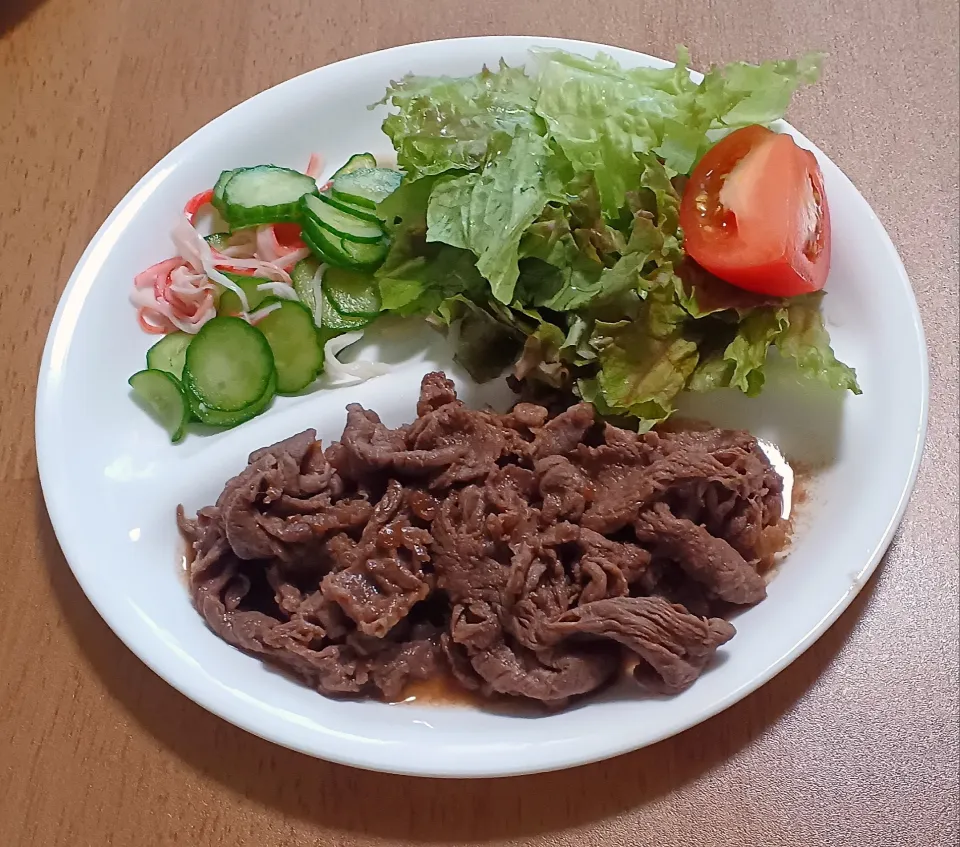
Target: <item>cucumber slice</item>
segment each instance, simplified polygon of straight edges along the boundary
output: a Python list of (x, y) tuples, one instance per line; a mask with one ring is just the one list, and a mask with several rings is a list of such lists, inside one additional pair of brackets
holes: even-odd
[(380, 224), (362, 220), (335, 207), (313, 195), (307, 195), (302, 198), (303, 213), (305, 218), (310, 217), (335, 235), (343, 239), (364, 243), (375, 243), (382, 239), (384, 234)]
[(276, 389), (278, 393), (286, 394), (298, 392), (314, 381), (323, 368), (324, 354), (319, 342), (312, 312), (303, 304), (290, 300), (284, 300), (279, 307), (257, 322), (256, 326), (265, 336), (272, 350), (276, 369)]
[(186, 350), (194, 336), (184, 332), (176, 332), (166, 335), (149, 349), (146, 356), (147, 369), (163, 371), (172, 375), (179, 380), (182, 376), (185, 360)]
[(315, 325), (320, 326), (320, 318), (317, 308), (317, 297), (318, 293), (314, 282), (320, 263), (315, 259), (311, 257), (302, 260), (297, 263), (291, 272), (291, 281), (299, 299), (310, 311), (314, 318)]
[(170, 435), (171, 441), (175, 443), (182, 439), (191, 414), (190, 406), (179, 381), (172, 375), (164, 370), (146, 369), (134, 374), (128, 381), (135, 394), (150, 410), (164, 428)]
[(375, 158), (370, 152), (357, 154), (352, 155), (344, 165), (333, 174), (334, 179), (338, 176), (346, 174), (362, 168), (374, 168), (378, 166)]
[(386, 239), (382, 239), (379, 243), (371, 244), (363, 244), (342, 240), (343, 250), (347, 257), (351, 267), (372, 271), (378, 267), (386, 257), (388, 250)]
[(329, 337), (351, 330), (361, 329), (373, 321), (373, 317), (369, 316), (362, 317), (343, 315), (335, 309), (328, 296), (324, 293), (327, 277), (333, 268), (329, 266), (325, 271), (320, 282), (315, 282), (319, 263), (316, 259), (309, 258), (301, 261), (294, 268), (291, 274), (293, 285), (302, 303), (310, 309), (320, 336)]
[(251, 419), (264, 411), (273, 399), (276, 393), (276, 373), (271, 373), (267, 388), (261, 397), (254, 402), (237, 411), (226, 412), (213, 409), (188, 393), (190, 404), (190, 409), (196, 418), (207, 425), (223, 427), (232, 427)]
[(306, 194), (317, 194), (317, 185), (313, 178), (293, 170), (272, 165), (262, 165), (236, 171), (227, 181), (223, 190), (223, 216), (233, 229), (280, 222), (300, 222), (300, 198)]
[(187, 349), (183, 378), (185, 387), (201, 402), (212, 409), (220, 411), (238, 411), (254, 403), (262, 396), (275, 369), (272, 351), (263, 333), (240, 318), (219, 316), (207, 322), (199, 331)]
[(324, 340), (340, 334), (365, 328), (373, 322), (374, 317), (359, 317), (342, 315), (336, 309), (325, 294), (320, 297), (321, 329), (321, 334)]
[(324, 272), (322, 284), (324, 293), (338, 312), (345, 316), (368, 317), (376, 316), (381, 311), (381, 299), (378, 285), (374, 279), (368, 275), (351, 270), (331, 266)]
[(233, 169), (222, 171), (213, 188), (212, 204), (223, 217), (226, 218), (224, 199), (224, 190), (229, 180), (242, 169)]
[(304, 219), (301, 237), (319, 259), (332, 265), (360, 270), (373, 270), (381, 264), (387, 253), (387, 246), (385, 240), (375, 244), (360, 244), (339, 238), (309, 217)]
[(318, 196), (325, 202), (344, 212), (362, 220), (380, 225), (381, 220), (375, 210), (347, 201), (331, 193), (322, 193)]
[(402, 179), (401, 171), (385, 168), (362, 168), (335, 178), (332, 187), (333, 193), (343, 199), (366, 207), (373, 208), (398, 188)]
[[(245, 294), (251, 311), (259, 307), (267, 296), (270, 292), (258, 290), (258, 286), (267, 281), (261, 278), (227, 272), (223, 272), (225, 276), (238, 285)], [(228, 289), (221, 289), (217, 307), (218, 316), (237, 316), (243, 312), (243, 305), (236, 293)]]
[(304, 242), (319, 261), (324, 263), (337, 265), (348, 264), (348, 259), (344, 253), (342, 257), (332, 254), (332, 244), (328, 244), (328, 240), (336, 241), (339, 246), (340, 239), (333, 239), (332, 235), (326, 234), (320, 237), (318, 231), (322, 229), (317, 225), (312, 225), (312, 222), (305, 221), (302, 228), (301, 237)]
[(222, 251), (227, 245), (231, 236), (231, 234), (227, 232), (217, 232), (205, 237), (205, 239), (212, 249)]

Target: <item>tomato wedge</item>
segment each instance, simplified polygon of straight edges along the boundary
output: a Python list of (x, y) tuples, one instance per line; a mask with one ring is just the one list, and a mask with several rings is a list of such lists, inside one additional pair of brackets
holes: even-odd
[(778, 134), (755, 124), (732, 132), (709, 150), (693, 171), (681, 201), (680, 220), (684, 232), (686, 252), (700, 265), (727, 282), (752, 292), (785, 297), (822, 290), (829, 272), (831, 249), (830, 217), (821, 171), (813, 154), (797, 145), (789, 135)]

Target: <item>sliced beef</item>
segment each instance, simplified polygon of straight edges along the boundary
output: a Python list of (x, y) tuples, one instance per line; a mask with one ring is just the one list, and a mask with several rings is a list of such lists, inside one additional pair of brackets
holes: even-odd
[(555, 705), (563, 705), (569, 698), (593, 691), (610, 681), (620, 668), (619, 652), (592, 645), (565, 645), (534, 652), (521, 646), (500, 642), (491, 649), (477, 652), (470, 659), (473, 668), (482, 679), (481, 690), (489, 694), (499, 694), (524, 697)]
[(534, 442), (534, 457), (540, 459), (548, 456), (565, 455), (575, 450), (595, 421), (595, 414), (592, 405), (581, 403), (566, 410), (547, 422), (537, 433)]
[(327, 575), (323, 582), (324, 595), (336, 601), (362, 634), (382, 638), (409, 613), (415, 604), (427, 597), (431, 589), (431, 580), (422, 572), (422, 565), (431, 558), (427, 548), (432, 538), (426, 530), (412, 526), (406, 516), (399, 514), (404, 498), (404, 491), (401, 484), (392, 479), (386, 492), (374, 510), (352, 555), (354, 561), (346, 567)]
[(593, 407), (583, 403), (552, 414), (544, 406), (523, 402), (506, 415), (464, 407), (443, 373), (425, 376), (414, 423), (391, 429), (372, 411), (351, 404), (342, 437), (324, 450), (311, 429), (251, 454), (245, 469), (228, 481), (216, 503), (189, 517), (178, 509), (178, 527), (193, 549), (190, 580), (193, 601), (209, 627), (225, 641), (288, 670), (325, 695), (398, 697), (408, 681), (447, 671), (460, 685), (490, 696), (514, 696), (537, 700), (557, 708), (606, 684), (630, 663), (636, 680), (654, 692), (674, 693), (690, 685), (735, 630), (714, 612), (730, 603), (749, 604), (764, 598), (765, 584), (758, 572), (786, 537), (780, 517), (783, 484), (750, 434), (717, 430), (639, 434), (596, 421)]
[(667, 505), (660, 502), (639, 516), (634, 525), (638, 540), (671, 557), (695, 581), (703, 584), (722, 600), (737, 604), (753, 604), (766, 597), (766, 586), (763, 579), (726, 540), (714, 536), (705, 528), (687, 519), (674, 516)]
[(536, 462), (535, 470), (540, 496), (543, 502), (543, 519), (550, 522), (559, 519), (580, 520), (587, 506), (596, 497), (596, 490), (591, 480), (565, 456), (557, 455), (549, 455)]
[(735, 630), (730, 623), (720, 618), (698, 618), (681, 606), (673, 605), (659, 597), (620, 597), (583, 604), (544, 626), (546, 635), (559, 641), (577, 637), (608, 639), (622, 644), (643, 661), (635, 670), (635, 677), (649, 688), (664, 693), (678, 693), (692, 684), (719, 647), (733, 637)]

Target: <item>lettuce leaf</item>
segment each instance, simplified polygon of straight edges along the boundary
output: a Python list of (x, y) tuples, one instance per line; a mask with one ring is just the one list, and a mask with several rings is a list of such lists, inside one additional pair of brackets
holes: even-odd
[(603, 220), (595, 185), (591, 178), (570, 203), (567, 211), (558, 206), (548, 206), (538, 220), (528, 228), (521, 240), (520, 255), (540, 262), (527, 262), (515, 295), (520, 301), (562, 312), (603, 308), (626, 293), (645, 297), (648, 292), (673, 281), (673, 267), (684, 259), (679, 239), (678, 213), (679, 199), (662, 164), (652, 156), (644, 161), (637, 197), (637, 210), (621, 232)]
[(521, 68), (510, 68), (501, 60), (497, 72), (484, 68), (479, 74), (464, 78), (408, 76), (392, 83), (378, 105), (389, 104), (396, 110), (384, 120), (383, 130), (390, 138), (397, 153), (398, 164), (411, 180), (452, 170), (477, 170), (486, 162), (491, 145), (496, 139), (521, 133), (543, 134), (543, 124), (533, 110), (538, 86)]
[(730, 384), (739, 389), (748, 396), (757, 396), (762, 389), (765, 380), (764, 367), (770, 345), (779, 339), (788, 325), (786, 309), (763, 308), (754, 310), (740, 322), (736, 336), (724, 352), (724, 359), (734, 365), (730, 377)]
[[(597, 386), (605, 404), (613, 413), (637, 418), (642, 432), (670, 416), (673, 409), (673, 401), (684, 388), (699, 359), (698, 344), (685, 334), (682, 311), (670, 298), (654, 297), (645, 303), (638, 318), (615, 330), (608, 338), (598, 337), (594, 341), (599, 350), (600, 369), (597, 376)], [(605, 328), (599, 324), (597, 332), (602, 333)]]
[(784, 301), (780, 298), (757, 294), (734, 286), (718, 278), (688, 258), (685, 258), (677, 268), (676, 287), (678, 300), (692, 317), (701, 318), (727, 311), (743, 315), (758, 307), (783, 305)]
[(693, 391), (707, 391), (723, 387), (736, 387), (750, 397), (761, 393), (765, 380), (765, 368), (769, 350), (775, 347), (782, 357), (795, 362), (802, 377), (816, 379), (837, 390), (848, 390), (855, 394), (861, 393), (854, 370), (836, 359), (824, 326), (820, 306), (824, 293), (817, 293), (782, 301), (782, 305), (757, 307), (747, 312), (735, 326), (733, 338), (720, 350), (713, 344), (711, 350), (706, 350), (687, 387)]
[(836, 359), (825, 327), (820, 307), (824, 293), (819, 292), (789, 300), (786, 307), (786, 326), (776, 339), (776, 346), (781, 355), (794, 360), (803, 376), (818, 380), (837, 390), (848, 390), (857, 395), (862, 393), (854, 369)]
[(710, 119), (710, 128), (736, 128), (752, 124), (768, 124), (783, 116), (793, 94), (800, 85), (815, 83), (819, 78), (822, 55), (812, 52), (798, 60), (770, 61), (757, 65), (740, 62), (711, 68), (698, 88), (694, 100), (693, 110)]
[(525, 231), (540, 215), (547, 202), (558, 197), (562, 189), (546, 139), (535, 135), (521, 134), (514, 137), (480, 171), (438, 180), (430, 195), (427, 211), (427, 239), (470, 250), (477, 256), (477, 269), (489, 282), (493, 297), (504, 304), (512, 302), (517, 279), (520, 243)]
[(444, 324), (455, 328), (457, 348), (454, 358), (478, 382), (485, 382), (498, 376), (515, 360), (522, 346), (523, 334), (506, 326), (472, 300), (461, 295), (455, 295), (442, 303), (438, 308), (438, 315)]
[(527, 336), (522, 353), (516, 364), (514, 371), (515, 376), (520, 379), (532, 378), (557, 388), (562, 388), (566, 382), (569, 375), (561, 359), (561, 350), (566, 338), (564, 332), (554, 324), (544, 321), (531, 333)]
[[(535, 111), (545, 120), (549, 132), (578, 173), (592, 172), (596, 180), (604, 212), (614, 216), (623, 204), (625, 194), (638, 184), (643, 167), (636, 154), (672, 152), (664, 145), (665, 119), (680, 125), (696, 88), (686, 68), (686, 55), (682, 52), (675, 68), (661, 70), (646, 68), (626, 70), (602, 52), (592, 59), (557, 51), (539, 51), (537, 55), (539, 67), (539, 88)], [(670, 156), (665, 163), (673, 170), (678, 163)]]

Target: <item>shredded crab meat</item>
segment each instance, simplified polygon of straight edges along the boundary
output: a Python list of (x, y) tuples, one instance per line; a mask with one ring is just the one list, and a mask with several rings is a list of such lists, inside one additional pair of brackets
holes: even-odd
[[(194, 225), (198, 209), (209, 203), (212, 190), (195, 195), (188, 203), (171, 236), (179, 255), (157, 263), (136, 276), (130, 298), (137, 311), (138, 322), (146, 333), (159, 334), (181, 331), (195, 334), (208, 321), (215, 317), (218, 288), (230, 290), (237, 296), (242, 306), (241, 317), (253, 324), (281, 306), (278, 302), (251, 313), (245, 291), (223, 272), (247, 275), (266, 280), (256, 287), (280, 299), (299, 300), (289, 273), (297, 263), (311, 255), (295, 227), (270, 224), (233, 232), (219, 250), (211, 247)], [(325, 167), (324, 157), (317, 153), (312, 153), (305, 173), (316, 179)]]
[(291, 284), (291, 279), (289, 273), (277, 263), (265, 261), (258, 258), (241, 259), (228, 256), (214, 250), (212, 256), (216, 266), (228, 270), (233, 270), (241, 272), (247, 270), (252, 271), (253, 275), (280, 282)]
[(311, 154), (305, 173), (305, 174), (315, 179), (318, 179), (323, 169), (325, 163), (324, 158), (321, 154), (315, 152)]
[(272, 225), (264, 225), (256, 228), (256, 241), (257, 253), (260, 259), (268, 262), (275, 263), (285, 252), (279, 243)]
[(204, 274), (196, 274), (179, 256), (156, 264), (135, 277), (131, 301), (138, 311), (138, 322), (145, 331), (152, 334), (161, 334), (179, 330), (195, 334), (215, 313), (215, 287)]
[(361, 331), (346, 333), (331, 339), (324, 344), (324, 369), (331, 382), (335, 384), (357, 384), (390, 372), (390, 367), (383, 362), (359, 361), (348, 363), (341, 362), (337, 357), (342, 350), (360, 340), (364, 336)]
[(249, 302), (244, 291), (235, 283), (217, 269), (213, 252), (205, 240), (193, 226), (188, 217), (183, 215), (172, 233), (172, 238), (180, 254), (191, 268), (198, 273), (202, 272), (213, 281), (234, 292), (237, 296), (244, 312), (249, 311)]

